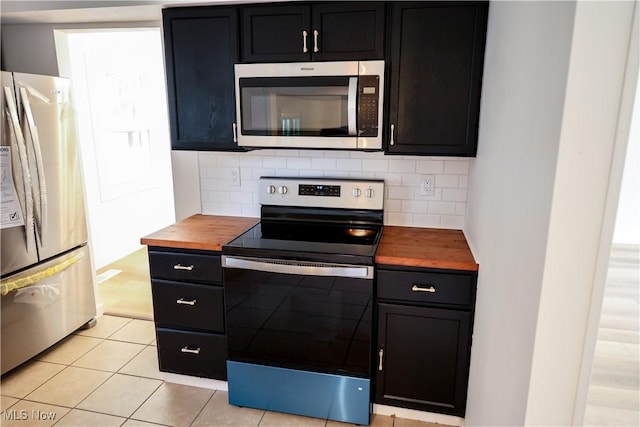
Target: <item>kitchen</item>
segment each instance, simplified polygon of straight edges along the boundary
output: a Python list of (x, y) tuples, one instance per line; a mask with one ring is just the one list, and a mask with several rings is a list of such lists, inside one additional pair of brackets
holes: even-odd
[[(632, 5), (624, 3), (612, 8), (602, 3), (521, 3), (498, 2), (491, 5), (488, 26), (478, 151), (476, 159), (395, 158), (377, 153), (355, 153), (344, 160), (324, 154), (322, 160), (299, 151), (285, 156), (271, 151), (221, 155), (181, 153), (180, 161), (201, 172), (194, 183), (202, 190), (186, 194), (188, 202), (204, 213), (225, 214), (230, 205), (208, 205), (207, 177), (240, 167), (241, 186), (247, 175), (242, 168), (306, 170), (308, 166), (324, 168), (351, 166), (357, 170), (375, 167), (392, 172), (412, 164), (420, 171), (433, 165), (435, 174), (448, 171), (467, 185), (462, 227), (480, 267), (466, 425), (571, 424), (575, 400), (579, 399), (584, 330), (588, 323), (591, 288), (603, 263), (598, 247), (609, 174), (614, 131), (618, 119), (617, 110), (608, 106), (617, 104), (622, 90)], [(26, 68), (30, 71), (55, 75), (55, 55), (48, 25), (3, 26), (3, 60), (7, 68)], [(42, 50), (41, 61), (21, 57), (7, 43), (27, 43)], [(424, 216), (403, 212), (401, 207), (392, 221), (402, 221), (402, 225), (424, 225)], [(592, 150), (588, 161), (576, 162), (586, 149)], [(574, 115), (600, 117), (586, 123)], [(566, 255), (566, 243), (574, 250)], [(580, 70), (594, 70), (593, 75)]]

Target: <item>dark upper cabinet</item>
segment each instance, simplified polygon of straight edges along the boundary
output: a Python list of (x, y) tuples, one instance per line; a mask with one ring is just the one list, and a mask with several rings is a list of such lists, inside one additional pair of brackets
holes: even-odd
[(386, 151), (391, 154), (407, 154), (472, 156), (476, 154), (481, 85), (484, 57), (488, 8), (488, 2), (404, 2), (391, 4), (390, 24), (390, 46), (388, 54), (390, 68), (388, 132)]
[(167, 88), (172, 148), (177, 149), (210, 150), (233, 150), (238, 149), (235, 137), (235, 116), (234, 65), (238, 60), (237, 21), (237, 9), (224, 7), (195, 7), (163, 9), (163, 19)]
[(384, 58), (384, 20), (385, 4), (381, 2), (342, 2), (334, 3), (247, 6), (242, 8), (242, 61), (247, 62), (286, 62), (320, 60), (367, 60)]

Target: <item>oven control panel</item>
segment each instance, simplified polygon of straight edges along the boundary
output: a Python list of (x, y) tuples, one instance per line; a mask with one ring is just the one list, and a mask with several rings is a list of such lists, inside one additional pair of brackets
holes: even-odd
[(384, 180), (367, 180), (320, 178), (278, 177), (260, 177), (260, 185), (259, 200), (261, 205), (339, 208), (352, 209), (361, 209), (382, 210), (384, 197)]

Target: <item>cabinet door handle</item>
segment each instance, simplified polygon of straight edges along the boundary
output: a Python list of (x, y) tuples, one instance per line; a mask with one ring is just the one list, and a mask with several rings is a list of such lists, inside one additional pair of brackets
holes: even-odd
[(425, 292), (434, 293), (436, 292), (436, 288), (433, 286), (427, 287), (429, 288), (421, 287), (419, 286), (414, 284), (411, 289), (414, 292)]
[(233, 134), (233, 142), (236, 143), (238, 142), (237, 135), (237, 124), (235, 122), (232, 124)]
[(307, 44), (307, 40), (308, 32), (305, 30), (304, 29), (302, 33), (303, 39), (303, 53), (307, 53), (308, 51)]
[(200, 353), (200, 349), (201, 348), (191, 349), (187, 346), (186, 346), (181, 349), (182, 354), (183, 353), (187, 353), (194, 354), (198, 355)]
[(188, 266), (184, 266), (180, 264), (177, 264), (173, 266), (174, 270), (184, 270), (191, 271), (195, 268), (194, 267), (193, 265)]
[(395, 143), (394, 138), (394, 134), (395, 126), (392, 122), (391, 127), (390, 144), (390, 145), (394, 145)]
[(177, 305), (178, 304), (194, 306), (195, 305), (197, 300), (195, 299), (188, 301), (183, 298), (179, 298), (181, 299), (176, 300)]
[(384, 350), (382, 347), (379, 351), (378, 356), (379, 354), (379, 361), (378, 370), (381, 371), (383, 370), (383, 360)]
[(314, 47), (313, 51), (315, 52), (319, 52), (318, 43), (318, 38), (319, 34), (318, 30), (314, 30)]

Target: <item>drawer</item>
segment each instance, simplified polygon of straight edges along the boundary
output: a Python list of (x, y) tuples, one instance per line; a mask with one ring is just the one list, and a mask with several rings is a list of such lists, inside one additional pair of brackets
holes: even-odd
[(225, 335), (182, 331), (164, 328), (156, 328), (159, 367), (161, 371), (216, 379), (226, 380), (226, 370), (227, 348)]
[(150, 277), (171, 280), (222, 284), (222, 275), (221, 260), (219, 255), (194, 254), (190, 253), (149, 251), (150, 272)]
[(190, 329), (199, 329), (219, 333), (224, 333), (224, 307), (223, 286), (217, 286), (173, 282), (152, 278), (151, 283), (153, 300), (154, 320), (159, 325)]
[(473, 301), (475, 285), (475, 276), (471, 274), (442, 273), (384, 270), (378, 270), (377, 283), (378, 299), (402, 300), (411, 302), (447, 304), (470, 306)]

